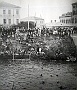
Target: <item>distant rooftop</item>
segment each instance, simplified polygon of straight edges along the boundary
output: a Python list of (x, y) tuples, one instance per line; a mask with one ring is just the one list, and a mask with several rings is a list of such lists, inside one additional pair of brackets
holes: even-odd
[(22, 8), (20, 7), (15, 5), (5, 2), (1, 2), (0, 5), (0, 7), (7, 7), (18, 8)]
[(71, 4), (73, 5), (77, 5), (77, 2), (73, 3)]
[(68, 12), (63, 14), (61, 14), (63, 15), (58, 18), (65, 17), (71, 17), (72, 16), (72, 12)]
[(55, 22), (51, 23), (48, 23), (47, 22), (46, 27), (51, 28), (52, 27), (56, 27), (54, 26), (59, 27), (60, 26), (61, 27), (65, 27), (63, 26), (67, 27), (72, 26), (77, 26), (77, 25), (71, 23), (67, 24), (59, 22)]
[(66, 13), (61, 15), (63, 16), (67, 16), (72, 15), (72, 12), (68, 12)]
[[(30, 15), (29, 20), (45, 20), (39, 17), (31, 16)], [(28, 17), (26, 17), (22, 19), (20, 20), (22, 21), (28, 20)]]

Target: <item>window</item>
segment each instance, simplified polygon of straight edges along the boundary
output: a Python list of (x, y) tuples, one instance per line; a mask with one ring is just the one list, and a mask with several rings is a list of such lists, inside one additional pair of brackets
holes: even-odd
[(76, 24), (77, 22), (77, 17), (76, 19)]
[(3, 14), (6, 14), (6, 10), (3, 10)]
[(71, 20), (69, 18), (69, 23), (71, 23)]
[(75, 11), (73, 9), (73, 15), (75, 15)]
[(8, 10), (8, 14), (11, 14), (11, 10)]
[(77, 9), (76, 11), (76, 16), (77, 14)]
[(16, 19), (16, 23), (18, 24), (19, 23), (19, 19)]
[(8, 24), (11, 24), (11, 19), (8, 19)]
[(74, 23), (74, 18), (72, 18), (72, 23)]
[(62, 22), (63, 24), (63, 19)]
[(16, 13), (17, 14), (19, 14), (19, 10), (17, 8)]
[(75, 18), (75, 23), (77, 23), (77, 18)]
[(3, 19), (3, 24), (6, 24), (6, 19)]
[(75, 8), (75, 5), (72, 7)]
[(68, 20), (66, 20), (66, 25), (68, 22)]
[(73, 10), (73, 15), (77, 15), (77, 10)]
[(56, 20), (55, 21), (56, 23)]
[(64, 19), (63, 22), (64, 24)]
[(65, 24), (65, 19), (64, 22)]

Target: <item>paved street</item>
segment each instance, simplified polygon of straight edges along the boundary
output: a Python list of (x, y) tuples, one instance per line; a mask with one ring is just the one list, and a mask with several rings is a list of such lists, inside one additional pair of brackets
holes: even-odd
[(0, 90), (77, 90), (77, 63), (72, 63), (72, 64), (67, 62), (66, 64), (61, 63), (49, 62), (41, 61), (39, 62), (35, 60), (36, 61), (25, 60), (27, 61), (22, 60), (24, 61), (20, 61), (8, 62), (10, 63), (6, 62), (2, 62), (2, 64), (0, 61)]

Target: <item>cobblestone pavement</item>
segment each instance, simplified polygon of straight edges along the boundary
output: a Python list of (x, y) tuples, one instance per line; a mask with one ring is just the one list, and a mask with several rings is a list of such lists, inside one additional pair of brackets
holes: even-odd
[(15, 61), (7, 63), (8, 62), (4, 63), (6, 62), (0, 62), (0, 90), (77, 90), (77, 63), (64, 63), (66, 64), (61, 63), (49, 62), (36, 61), (24, 60), (22, 61), (18, 60), (20, 61)]

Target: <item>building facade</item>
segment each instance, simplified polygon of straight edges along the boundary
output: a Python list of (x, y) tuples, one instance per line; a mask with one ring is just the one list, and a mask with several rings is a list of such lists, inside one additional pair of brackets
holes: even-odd
[(71, 21), (72, 16), (72, 12), (68, 12), (64, 14), (61, 14), (63, 15), (59, 17), (60, 21), (60, 23), (69, 24), (71, 24), (72, 20)]
[(18, 24), (20, 21), (20, 7), (15, 5), (4, 2), (1, 2), (0, 5), (0, 25), (7, 26), (13, 25), (14, 24)]
[(73, 24), (77, 24), (77, 1), (76, 3), (72, 3), (72, 22)]
[(28, 20), (34, 22), (36, 24), (36, 28), (43, 28), (45, 24), (44, 19), (37, 17), (34, 16), (30, 17), (28, 19), (28, 17), (21, 19), (21, 23), (23, 20), (23, 22), (27, 22)]
[(60, 23), (65, 24), (72, 25), (73, 26), (77, 26), (77, 2), (73, 3), (72, 4), (72, 12), (68, 12), (64, 14), (63, 14), (59, 17), (60, 21)]

